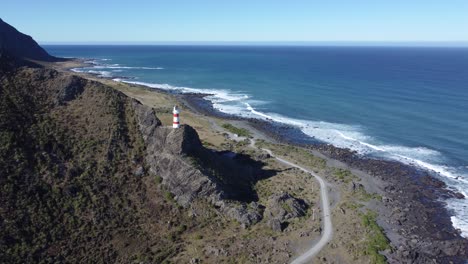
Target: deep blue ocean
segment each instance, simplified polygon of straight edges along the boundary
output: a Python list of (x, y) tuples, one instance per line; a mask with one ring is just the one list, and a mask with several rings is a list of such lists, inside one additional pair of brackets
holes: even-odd
[[(148, 86), (183, 92), (198, 92), (215, 94), (207, 98), (218, 110), (232, 114), (263, 119), (267, 118), (297, 127), (310, 137), (339, 146), (353, 149), (363, 154), (396, 160), (429, 170), (466, 196), (468, 195), (468, 48), (390, 47), (319, 47), (235, 46), (62, 46), (46, 45), (45, 49), (54, 56), (87, 58), (95, 66), (73, 70), (93, 73), (123, 81), (143, 84)], [(454, 214), (451, 221), (468, 236), (468, 199), (445, 201)], [(124, 79), (120, 77), (133, 77), (133, 79)]]

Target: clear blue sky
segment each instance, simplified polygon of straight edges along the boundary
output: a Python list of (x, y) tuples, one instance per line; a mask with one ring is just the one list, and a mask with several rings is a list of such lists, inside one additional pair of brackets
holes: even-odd
[(2, 0), (0, 7), (0, 18), (33, 37), (40, 42), (75, 42), (182, 41), (388, 41), (392, 42), (411, 41), (468, 41), (468, 0), (309, 0), (135, 0), (121, 1), (79, 0), (75, 1), (59, 0)]

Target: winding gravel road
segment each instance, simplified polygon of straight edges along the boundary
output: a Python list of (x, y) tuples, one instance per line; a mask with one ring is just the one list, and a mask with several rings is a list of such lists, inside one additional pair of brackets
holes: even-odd
[[(286, 165), (297, 168), (305, 172), (310, 174), (316, 178), (320, 185), (320, 195), (322, 204), (323, 220), (322, 227), (323, 225), (323, 231), (320, 240), (309, 249), (301, 255), (292, 261), (291, 264), (307, 263), (311, 263), (313, 258), (332, 238), (333, 233), (332, 228), (331, 216), (329, 198), (326, 183), (322, 178), (312, 171), (288, 161), (278, 157), (273, 154), (271, 150), (262, 148), (266, 152), (280, 162)], [(250, 143), (251, 147), (255, 147), (255, 140), (251, 138)]]

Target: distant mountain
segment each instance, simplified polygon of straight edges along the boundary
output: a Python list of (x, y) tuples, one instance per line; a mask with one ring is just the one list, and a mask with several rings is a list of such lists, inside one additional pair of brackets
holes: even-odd
[(38, 44), (31, 36), (21, 33), (12, 26), (0, 19), (0, 53), (8, 53), (8, 54), (19, 58), (42, 61), (57, 61), (64, 60), (50, 55), (41, 47)]

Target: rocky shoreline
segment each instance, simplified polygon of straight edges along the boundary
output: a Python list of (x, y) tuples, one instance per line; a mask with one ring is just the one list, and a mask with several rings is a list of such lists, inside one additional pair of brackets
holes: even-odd
[(275, 142), (294, 145), (319, 153), (331, 159), (336, 160), (384, 182), (386, 186), (376, 186), (381, 192), (382, 200), (374, 209), (379, 213), (378, 222), (393, 245), (394, 250), (381, 253), (386, 256), (389, 263), (465, 263), (468, 258), (468, 240), (462, 237), (459, 230), (454, 229), (450, 218), (451, 214), (445, 206), (444, 200), (451, 198), (464, 199), (463, 195), (449, 190), (444, 182), (431, 175), (426, 171), (394, 161), (364, 157), (351, 150), (339, 148), (329, 144), (325, 144), (315, 140), (304, 134), (297, 128), (290, 126), (267, 121), (230, 115), (214, 109), (210, 101), (203, 98), (210, 94), (183, 94), (171, 92), (166, 90), (131, 84), (150, 91), (157, 91), (170, 94), (176, 97), (180, 103), (194, 112), (204, 115), (229, 120), (233, 120), (245, 122), (251, 127), (259, 131)]
[(249, 119), (222, 113), (213, 108), (210, 102), (204, 99), (205, 94), (179, 94), (175, 96), (188, 108), (201, 114), (231, 120), (244, 120), (252, 127), (260, 131), (277, 142), (299, 146), (322, 154), (331, 159), (337, 160), (346, 164), (351, 168), (359, 170), (384, 182), (385, 186), (381, 188), (382, 194), (381, 206), (374, 208), (379, 214), (378, 223), (384, 229), (394, 248), (393, 251), (383, 252), (390, 263), (465, 263), (468, 258), (468, 240), (462, 237), (459, 230), (454, 228), (450, 219), (451, 215), (445, 204), (444, 200), (451, 198), (465, 199), (464, 195), (449, 190), (444, 182), (432, 176), (429, 172), (394, 161), (364, 157), (351, 150), (339, 148), (332, 145), (319, 142), (303, 134), (300, 130), (293, 127), (256, 119)]

